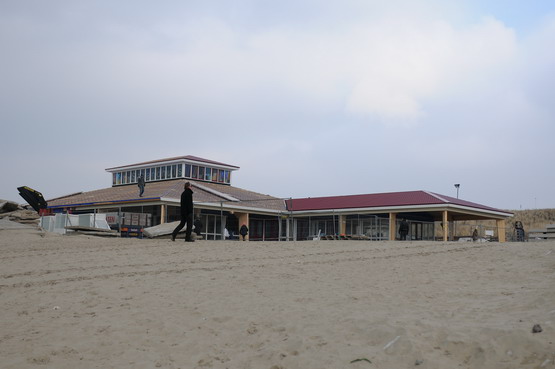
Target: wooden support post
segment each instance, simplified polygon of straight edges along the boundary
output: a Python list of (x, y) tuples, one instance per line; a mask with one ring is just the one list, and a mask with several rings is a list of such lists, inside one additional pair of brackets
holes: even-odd
[(498, 238), (499, 242), (506, 242), (506, 234), (505, 230), (506, 226), (506, 220), (504, 219), (500, 219), (502, 220), (497, 220), (497, 224)]
[(345, 235), (346, 233), (346, 216), (344, 215), (339, 215), (339, 220), (338, 218), (339, 224), (339, 234), (341, 235)]
[(444, 242), (448, 241), (449, 228), (448, 217), (448, 211), (446, 210), (444, 211), (443, 212), (443, 240)]
[(166, 223), (167, 213), (167, 205), (163, 204), (159, 206), (161, 207), (160, 211), (160, 224), (164, 224)]
[(390, 241), (394, 241), (396, 238), (396, 213), (389, 213), (389, 239)]

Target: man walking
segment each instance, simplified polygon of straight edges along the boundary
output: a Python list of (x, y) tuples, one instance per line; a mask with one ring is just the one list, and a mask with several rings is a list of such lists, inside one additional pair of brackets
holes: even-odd
[(190, 182), (186, 182), (184, 186), (184, 190), (181, 196), (180, 208), (181, 220), (179, 224), (172, 233), (172, 241), (174, 241), (179, 231), (184, 227), (185, 223), (187, 224), (185, 242), (195, 242), (191, 238), (192, 229), (193, 225), (193, 193)]

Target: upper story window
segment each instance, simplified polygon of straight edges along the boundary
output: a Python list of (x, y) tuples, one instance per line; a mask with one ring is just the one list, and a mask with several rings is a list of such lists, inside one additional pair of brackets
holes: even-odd
[(217, 168), (207, 165), (191, 164), (182, 162), (180, 163), (173, 163), (161, 165), (154, 164), (148, 167), (139, 168), (131, 170), (116, 170), (112, 172), (112, 186), (132, 184), (136, 184), (142, 175), (146, 183), (150, 182), (168, 180), (182, 178), (224, 184), (230, 184), (231, 180), (231, 170)]

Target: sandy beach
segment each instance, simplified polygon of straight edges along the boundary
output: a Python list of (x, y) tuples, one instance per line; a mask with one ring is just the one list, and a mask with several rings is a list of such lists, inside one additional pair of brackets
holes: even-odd
[[(164, 240), (108, 239), (86, 236), (61, 236), (30, 229), (0, 230), (0, 298), (2, 310), (0, 321), (0, 368), (206, 368), (301, 369), (342, 368), (555, 368), (555, 242), (503, 243), (465, 243), (334, 241), (274, 242), (203, 241), (192, 243)], [(533, 325), (540, 324), (542, 332), (532, 333)]]

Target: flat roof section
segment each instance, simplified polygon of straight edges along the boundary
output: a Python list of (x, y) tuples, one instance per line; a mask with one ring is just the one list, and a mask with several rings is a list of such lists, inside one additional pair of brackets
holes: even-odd
[(182, 156), (155, 160), (120, 166), (104, 169), (107, 171), (114, 171), (120, 169), (141, 166), (148, 165), (165, 162), (177, 161), (181, 160), (186, 161), (191, 161), (209, 164), (226, 167), (232, 168), (239, 169), (240, 167), (211, 160), (189, 155), (186, 156)]

